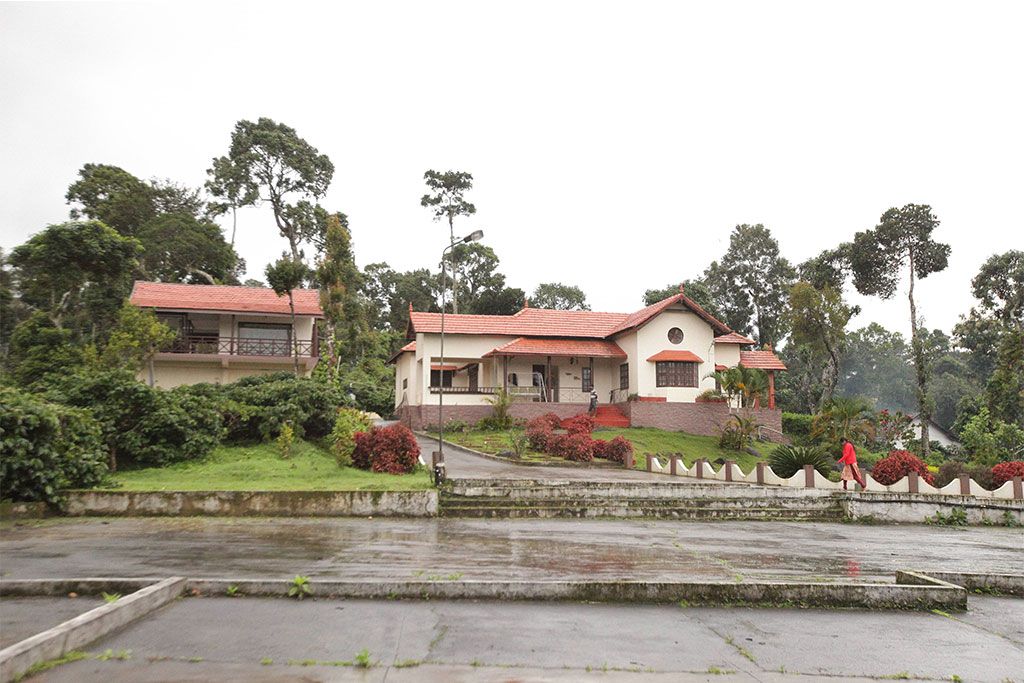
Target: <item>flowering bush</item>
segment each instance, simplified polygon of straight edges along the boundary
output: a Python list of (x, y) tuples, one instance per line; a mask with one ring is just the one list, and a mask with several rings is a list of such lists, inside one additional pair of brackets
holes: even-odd
[(632, 442), (620, 436), (615, 438), (608, 442), (604, 452), (604, 457), (611, 461), (619, 463), (625, 463), (627, 454), (632, 454), (633, 450)]
[(403, 474), (411, 472), (417, 466), (420, 450), (412, 432), (402, 424), (397, 423), (384, 428), (373, 428), (368, 432), (356, 432), (354, 436), (355, 444), (352, 455), (352, 462), (354, 466), (373, 471), (395, 474)]
[(565, 434), (553, 436), (549, 443), (549, 453), (554, 456), (563, 458), (570, 461), (584, 462), (593, 460), (592, 441), (588, 435), (582, 434)]
[(892, 485), (913, 471), (917, 472), (920, 477), (930, 485), (934, 485), (935, 481), (933, 475), (928, 471), (927, 466), (918, 458), (904, 450), (897, 450), (891, 452), (887, 457), (877, 462), (872, 470), (871, 477), (883, 485)]
[(552, 428), (549, 421), (544, 416), (530, 420), (527, 424), (525, 432), (531, 447), (535, 450), (542, 452), (546, 452), (549, 446), (549, 442), (552, 437)]
[(912, 417), (899, 411), (890, 414), (888, 410), (883, 410), (878, 413), (878, 430), (877, 435), (890, 451), (895, 450), (897, 442), (905, 443), (913, 437), (914, 433), (912, 429)]
[(608, 442), (596, 439), (592, 441), (591, 448), (594, 459), (607, 459), (607, 454)]
[(992, 480), (993, 485), (997, 488), (1013, 478), (1019, 476), (1024, 478), (1024, 461), (1013, 461), (997, 464), (991, 468)]
[(594, 426), (594, 421), (589, 415), (580, 414), (570, 419), (567, 424), (567, 430), (570, 435), (580, 434), (589, 436), (593, 430)]

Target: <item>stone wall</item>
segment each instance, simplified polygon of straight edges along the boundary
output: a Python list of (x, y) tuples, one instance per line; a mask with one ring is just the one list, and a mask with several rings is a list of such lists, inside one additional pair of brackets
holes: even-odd
[[(584, 403), (513, 402), (508, 412), (512, 417), (528, 420), (552, 411), (563, 420), (588, 411), (589, 405)], [(403, 406), (396, 413), (396, 418), (412, 430), (422, 430), (428, 425), (437, 425), (439, 421), (439, 411), (437, 405), (422, 405), (420, 406)], [(493, 415), (493, 408), (488, 405), (444, 405), (444, 423), (463, 422), (469, 424), (474, 424), (483, 418)]]
[[(641, 401), (616, 404), (630, 418), (632, 427), (649, 427), (672, 431), (684, 431), (688, 433), (704, 435), (717, 435), (719, 427), (730, 418), (732, 414), (727, 404), (715, 402), (701, 403), (645, 402)], [(741, 415), (749, 415), (766, 428), (762, 432), (762, 437), (769, 441), (784, 443), (789, 443), (788, 439), (782, 435), (782, 410), (761, 408), (741, 411)]]

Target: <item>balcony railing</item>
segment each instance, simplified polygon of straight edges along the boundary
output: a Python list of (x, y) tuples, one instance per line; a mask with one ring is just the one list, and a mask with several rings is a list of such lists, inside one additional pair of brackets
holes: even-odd
[(313, 357), (317, 348), (313, 340), (300, 340), (292, 341), (280, 339), (262, 339), (220, 336), (215, 334), (190, 334), (180, 336), (174, 339), (169, 346), (162, 350), (166, 353), (189, 354), (208, 354), (242, 356), (265, 356), (288, 357), (295, 355), (302, 357)]
[(453, 387), (449, 386), (442, 387), (438, 386), (430, 386), (429, 390), (431, 394), (457, 394), (461, 395), (470, 394), (476, 394), (491, 395), (496, 393), (499, 387), (479, 387), (473, 388), (466, 386)]

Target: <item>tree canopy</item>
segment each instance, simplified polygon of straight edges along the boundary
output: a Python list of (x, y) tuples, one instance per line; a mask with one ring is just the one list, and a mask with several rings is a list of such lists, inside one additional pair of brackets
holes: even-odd
[(541, 283), (534, 291), (530, 298), (531, 307), (545, 309), (590, 311), (590, 307), (586, 302), (586, 295), (579, 287), (557, 283)]
[[(454, 219), (459, 216), (469, 216), (476, 213), (476, 206), (465, 199), (465, 193), (472, 189), (473, 177), (470, 173), (450, 170), (443, 173), (428, 169), (424, 174), (424, 180), (430, 192), (422, 196), (420, 205), (432, 209), (435, 221), (447, 220), (450, 230), (450, 245), (456, 242), (454, 235)], [(459, 288), (458, 279), (458, 271), (459, 257), (456, 249), (452, 249), (450, 254), (452, 269), (453, 312), (458, 313)], [(447, 283), (440, 283), (444, 288)]]

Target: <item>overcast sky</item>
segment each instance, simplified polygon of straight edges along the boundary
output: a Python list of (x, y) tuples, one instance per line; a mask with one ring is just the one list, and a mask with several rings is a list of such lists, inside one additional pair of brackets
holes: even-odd
[[(969, 282), (988, 256), (1024, 246), (1024, 3), (1020, 2), (518, 2), (215, 3), (0, 3), (0, 246), (9, 249), (51, 224), (68, 220), (64, 194), (83, 163), (115, 164), (142, 178), (161, 177), (199, 187), (214, 156), (226, 155), (234, 122), (264, 116), (287, 124), (334, 162), (337, 171), (323, 206), (349, 214), (358, 264), (386, 261), (397, 270), (437, 266), (448, 232), (419, 203), (426, 169), (469, 171), (478, 214), (455, 224), (460, 234), (482, 228), (511, 285), (530, 292), (541, 281), (580, 285), (594, 310), (631, 311), (641, 307), (644, 290), (695, 277), (725, 252), (734, 225), (764, 223), (794, 265), (875, 225), (885, 209), (910, 203), (930, 204), (942, 223), (934, 237), (953, 246), (949, 269), (920, 283), (918, 310), (928, 326), (948, 330), (973, 303)], [(267, 207), (240, 212), (237, 247), (254, 278), (287, 247)], [(891, 302), (852, 296), (865, 309), (852, 326), (874, 322), (910, 334), (905, 285)]]

